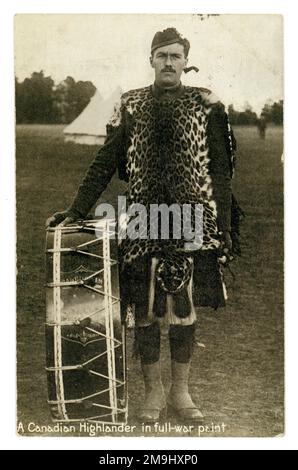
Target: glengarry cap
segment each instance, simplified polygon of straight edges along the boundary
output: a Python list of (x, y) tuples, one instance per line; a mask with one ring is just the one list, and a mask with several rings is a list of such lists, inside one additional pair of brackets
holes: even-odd
[(181, 34), (175, 28), (171, 27), (161, 31), (156, 32), (153, 38), (151, 46), (151, 55), (157, 48), (176, 43), (183, 45), (186, 57), (188, 56), (190, 45), (189, 41), (185, 38), (183, 38)]

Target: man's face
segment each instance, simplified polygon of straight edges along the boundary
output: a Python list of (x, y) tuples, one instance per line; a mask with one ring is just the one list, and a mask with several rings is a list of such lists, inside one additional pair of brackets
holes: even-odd
[(150, 62), (152, 67), (155, 71), (155, 80), (157, 84), (163, 87), (168, 87), (173, 86), (179, 83), (181, 75), (183, 70), (187, 64), (187, 58), (185, 58), (183, 45), (178, 43), (174, 43), (169, 45), (163, 46), (155, 50), (152, 57), (150, 57)]

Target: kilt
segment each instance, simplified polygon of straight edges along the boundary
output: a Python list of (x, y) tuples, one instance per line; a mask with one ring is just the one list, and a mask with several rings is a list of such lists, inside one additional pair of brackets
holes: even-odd
[(192, 257), (192, 271), (190, 279), (185, 288), (176, 293), (170, 293), (163, 290), (157, 281), (157, 270), (159, 261), (158, 257), (146, 255), (137, 259), (130, 265), (124, 265), (120, 275), (120, 284), (122, 304), (122, 317), (124, 321), (128, 312), (132, 313), (136, 326), (146, 326), (157, 320), (166, 324), (190, 325), (196, 321), (196, 307), (210, 307), (214, 309), (225, 306), (227, 295), (220, 264), (218, 260), (217, 251), (197, 251)]

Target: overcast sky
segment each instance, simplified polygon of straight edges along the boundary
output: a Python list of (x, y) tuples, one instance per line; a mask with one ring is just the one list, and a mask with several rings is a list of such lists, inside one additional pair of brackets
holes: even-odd
[(153, 82), (153, 71), (149, 65), (150, 45), (155, 32), (170, 26), (176, 27), (191, 43), (189, 65), (196, 65), (200, 70), (198, 74), (191, 72), (183, 77), (183, 83), (211, 88), (226, 105), (233, 103), (238, 110), (248, 101), (258, 113), (266, 100), (281, 100), (283, 96), (282, 17), (278, 15), (224, 15), (210, 17), (202, 22), (197, 15), (184, 14), (176, 15), (155, 15), (151, 14), (123, 15), (58, 15), (40, 14), (38, 15), (16, 15), (15, 20), (15, 74), (21, 81), (33, 72), (42, 70), (57, 82), (69, 75), (78, 80), (91, 80), (105, 98), (119, 85), (123, 90), (145, 86)]

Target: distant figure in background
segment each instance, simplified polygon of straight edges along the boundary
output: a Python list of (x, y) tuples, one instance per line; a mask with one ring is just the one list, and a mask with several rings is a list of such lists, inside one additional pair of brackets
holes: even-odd
[(259, 132), (259, 134), (261, 139), (265, 139), (266, 135), (266, 132), (267, 124), (265, 119), (262, 115), (259, 120), (258, 118), (257, 125)]

